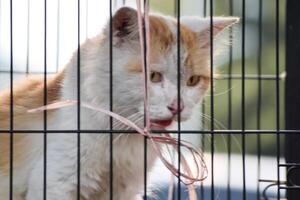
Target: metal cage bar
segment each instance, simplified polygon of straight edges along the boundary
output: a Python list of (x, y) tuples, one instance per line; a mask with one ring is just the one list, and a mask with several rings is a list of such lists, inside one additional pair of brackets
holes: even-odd
[[(110, 17), (109, 24), (109, 28), (110, 32), (109, 37), (109, 75), (109, 89), (110, 93), (109, 100), (109, 107), (110, 111), (113, 111), (113, 8), (112, 1), (110, 0), (109, 3), (109, 19)], [(113, 119), (111, 116), (109, 119), (109, 130), (110, 128), (109, 137), (109, 146), (110, 150), (109, 159), (110, 160), (109, 167), (110, 167), (109, 174), (110, 178), (109, 187), (109, 196), (110, 200), (113, 200), (114, 195), (113, 194), (113, 182), (114, 176), (113, 169), (114, 171), (113, 160), (113, 132), (112, 134), (113, 128)]]
[(276, 131), (277, 129), (276, 138), (276, 143), (277, 149), (276, 147), (277, 153), (277, 200), (280, 200), (280, 153), (280, 132), (279, 134), (280, 128), (280, 91), (279, 78), (280, 74), (279, 63), (279, 17), (279, 0), (276, 0), (275, 5), (276, 9), (275, 13), (276, 17), (275, 22), (275, 33), (276, 31), (275, 38), (275, 45), (276, 47), (275, 54), (276, 82), (275, 81), (276, 87), (276, 92), (275, 90), (276, 100)]
[[(262, 72), (262, 32), (263, 25), (262, 27), (263, 6), (263, 1), (259, 0), (259, 8), (258, 27), (258, 47), (257, 66), (257, 73), (259, 77), (258, 79), (257, 98), (257, 125), (257, 129), (260, 130), (261, 128), (261, 115), (262, 95), (262, 80), (261, 76)], [(257, 168), (258, 172), (257, 176), (257, 180), (259, 180), (260, 180), (261, 176), (261, 135), (257, 133), (257, 159), (258, 157)], [(259, 199), (260, 197), (260, 182), (258, 181), (256, 191), (256, 198)]]
[(81, 106), (81, 87), (80, 89), (81, 83), (81, 69), (80, 71), (81, 60), (80, 35), (80, 30), (81, 26), (80, 21), (80, 13), (81, 15), (80, 9), (81, 5), (80, 4), (81, 0), (77, 0), (77, 102), (78, 100), (77, 107), (77, 189), (76, 196), (77, 200), (80, 200), (81, 196), (81, 155)]
[[(227, 174), (228, 172), (227, 179), (227, 198), (228, 200), (231, 199), (231, 178), (230, 180), (231, 174), (231, 155), (232, 151), (231, 146), (232, 146), (231, 135), (227, 135), (227, 160), (228, 164), (227, 169), (228, 167)], [(232, 90), (231, 92), (232, 84), (232, 78), (231, 75), (228, 79), (228, 87), (227, 85), (228, 93), (228, 114), (227, 125), (229, 130), (232, 129)], [(233, 61), (233, 44), (231, 45), (229, 45), (229, 57), (228, 70), (228, 74), (232, 75)], [(233, 14), (233, 0), (229, 0), (229, 15), (232, 16)], [(233, 31), (232, 32), (232, 28), (230, 28), (229, 33), (229, 40), (231, 39)]]
[[(300, 61), (298, 53), (300, 50), (300, 21), (298, 20), (299, 16), (300, 2), (296, 0), (288, 0), (286, 7), (286, 70), (287, 74), (285, 88), (285, 102), (286, 100), (285, 108), (286, 120), (285, 129), (291, 129), (300, 130), (300, 118), (298, 117), (300, 109), (299, 103), (300, 101), (300, 97), (299, 93), (300, 89), (299, 78), (300, 71), (299, 69)], [(300, 148), (299, 143), (300, 139), (298, 134), (289, 135), (285, 134), (285, 157), (287, 163), (300, 163), (300, 153), (299, 155)], [(294, 200), (299, 199), (300, 193), (300, 189), (292, 189), (287, 191), (287, 198), (290, 200)], [(300, 182), (300, 176), (296, 174), (292, 177), (287, 176), (288, 182), (288, 187), (294, 187), (289, 180), (290, 180), (298, 185)], [(287, 166), (287, 170), (294, 166), (295, 165)]]
[(14, 109), (13, 102), (14, 98), (13, 91), (13, 83), (14, 79), (13, 72), (14, 66), (13, 41), (13, 0), (10, 0), (10, 131), (9, 129), (10, 137), (10, 156), (9, 175), (9, 191), (9, 199), (12, 200), (13, 200), (13, 163), (14, 147), (13, 149), (14, 141), (14, 132), (13, 134), (14, 126)]
[[(47, 85), (47, 0), (44, 0), (44, 82), (43, 89), (44, 93), (43, 102), (44, 106), (47, 105), (47, 92), (48, 94)], [(43, 171), (44, 169), (43, 176), (43, 199), (46, 200), (47, 198), (47, 110), (44, 110), (43, 114), (44, 138), (44, 145), (43, 143), (44, 148), (43, 150), (44, 156)]]
[[(147, 45), (147, 38), (146, 29), (145, 14), (146, 4), (149, 8), (149, 1), (147, 0), (145, 0), (143, 1), (144, 5), (144, 9), (143, 24), (143, 33), (144, 53), (143, 57), (144, 57), (143, 63), (144, 61), (145, 70), (144, 68), (145, 77), (148, 77), (149, 75), (147, 69), (149, 61), (147, 55), (148, 51), (150, 51), (149, 47)], [(144, 141), (144, 181), (144, 200), (146, 200), (148, 199), (147, 190), (147, 179), (148, 181), (147, 172), (147, 150), (148, 142), (147, 144), (147, 139), (145, 136)], [(144, 126), (146, 126), (146, 106), (148, 106), (149, 105), (144, 104)], [(148, 83), (148, 82), (146, 79), (145, 85), (146, 83), (146, 88)], [(146, 95), (148, 99), (148, 94), (147, 92), (143, 95)]]
[[(177, 11), (177, 16), (176, 14), (177, 20), (177, 106), (179, 110), (181, 107), (181, 26), (180, 22), (181, 12), (181, 1), (179, 0), (176, 1), (177, 7), (176, 5)], [(180, 200), (181, 198), (181, 155), (180, 157), (181, 152), (181, 148), (180, 144), (181, 140), (181, 114), (182, 113), (178, 112), (178, 128), (178, 142), (179, 140), (178, 147), (178, 186), (177, 191), (178, 199)]]
[(242, 95), (241, 108), (241, 124), (242, 134), (241, 132), (242, 139), (241, 137), (242, 143), (242, 156), (243, 184), (243, 190), (242, 194), (243, 196), (243, 200), (246, 200), (246, 164), (245, 155), (246, 151), (245, 132), (244, 133), (246, 126), (245, 113), (245, 109), (246, 99), (245, 101), (246, 90), (245, 73), (246, 75), (245, 69), (246, 65), (245, 60), (245, 55), (246, 51), (245, 48), (246, 46), (245, 41), (246, 29), (245, 31), (246, 23), (246, 4), (245, 0), (243, 0), (242, 3), (242, 45), (241, 43), (242, 59), (241, 70), (242, 80), (241, 82), (242, 86), (241, 97)]

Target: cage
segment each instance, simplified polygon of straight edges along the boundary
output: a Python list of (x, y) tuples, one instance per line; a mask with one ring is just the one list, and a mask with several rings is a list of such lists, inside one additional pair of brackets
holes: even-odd
[[(213, 24), (213, 16), (236, 16), (241, 18), (238, 28), (231, 29), (223, 36), (233, 43), (224, 47), (225, 51), (215, 59), (212, 47), (210, 53), (210, 71), (218, 70), (218, 76), (212, 75), (211, 90), (198, 110), (202, 112), (195, 121), (179, 125), (177, 131), (171, 131), (179, 140), (184, 139), (192, 142), (204, 152), (209, 174), (207, 179), (198, 184), (196, 188), (198, 199), (225, 199), (229, 200), (252, 199), (299, 199), (299, 170), (298, 141), (299, 125), (297, 116), (299, 107), (298, 102), (298, 59), (297, 55), (300, 25), (297, 20), (300, 3), (295, 0), (286, 1), (282, 0), (228, 0), (224, 1), (210, 0), (168, 0), (164, 1), (150, 0), (150, 10), (174, 17), (179, 20), (181, 16), (192, 15), (210, 18)], [(14, 135), (39, 134), (43, 136), (43, 176), (40, 181), (43, 186), (43, 199), (47, 199), (47, 182), (49, 178), (47, 172), (48, 148), (47, 141), (50, 134), (63, 133), (77, 134), (77, 149), (76, 200), (81, 198), (81, 138), (83, 134), (100, 134), (109, 135), (109, 151), (110, 165), (109, 198), (114, 200), (113, 161), (114, 152), (113, 135), (122, 133), (122, 130), (113, 130), (113, 119), (110, 119), (108, 130), (91, 130), (82, 128), (81, 123), (80, 92), (86, 88), (80, 87), (80, 57), (84, 41), (98, 33), (108, 20), (111, 28), (113, 13), (122, 6), (136, 7), (136, 2), (131, 0), (80, 0), (76, 1), (66, 0), (49, 1), (33, 0), (0, 0), (0, 89), (10, 88), (9, 128), (0, 130), (1, 134), (9, 134), (9, 152), (0, 156), (9, 158), (9, 177), (8, 184), (4, 186), (10, 192), (3, 199), (14, 199), (15, 182), (14, 163)], [(48, 75), (55, 74), (66, 64), (75, 48), (78, 53), (77, 89), (78, 104), (76, 116), (78, 122), (74, 128), (69, 130), (61, 130), (49, 129), (47, 111), (44, 111), (41, 128), (33, 130), (14, 128), (14, 118), (13, 93), (15, 81), (24, 78), (30, 74), (42, 74), (44, 86), (49, 80)], [(145, 138), (144, 145), (144, 171), (141, 175), (144, 179), (143, 199), (168, 199), (169, 175), (162, 164), (156, 164), (152, 173), (147, 175), (147, 147), (149, 143)], [(114, 52), (109, 47), (110, 59), (106, 69), (110, 71), (109, 103), (109, 110), (114, 111), (113, 56)], [(187, 199), (186, 187), (179, 180), (174, 183), (173, 199)], [(41, 100), (46, 106), (48, 90), (46, 86)], [(154, 195), (149, 193), (152, 184), (159, 188)], [(110, 46), (113, 42), (112, 35), (110, 35)], [(213, 46), (213, 39), (209, 45)]]

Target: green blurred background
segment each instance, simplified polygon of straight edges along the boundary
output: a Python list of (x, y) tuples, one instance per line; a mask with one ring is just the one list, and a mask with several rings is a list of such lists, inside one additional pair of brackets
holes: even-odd
[[(276, 14), (275, 1), (271, 0), (246, 0), (245, 37), (245, 65), (246, 75), (257, 77), (260, 69), (262, 76), (272, 77), (267, 80), (261, 79), (261, 85), (259, 90), (259, 78), (255, 78), (250, 80), (246, 80), (245, 101), (245, 128), (252, 130), (276, 130), (276, 81), (274, 78), (276, 75)], [(238, 130), (242, 128), (242, 83), (241, 79), (237, 79), (231, 80), (231, 86), (229, 85), (230, 80), (226, 79), (215, 80), (214, 95), (214, 121), (215, 129), (225, 129)], [(241, 33), (241, 22), (239, 26), (233, 30), (232, 45), (232, 62), (230, 62), (230, 52), (229, 48), (222, 56), (216, 58), (218, 65), (215, 67), (222, 76), (234, 75), (238, 77), (241, 76), (242, 62), (241, 47), (242, 31)], [(280, 74), (282, 78), (280, 82), (280, 129), (284, 129), (284, 81), (285, 59), (285, 0), (280, 0), (280, 6), (279, 59)], [(214, 10), (213, 15), (218, 16), (229, 16), (231, 12), (235, 16), (242, 17), (242, 0), (214, 0)], [(209, 4), (210, 0), (206, 1), (206, 11), (204, 7), (206, 0), (183, 0), (180, 6), (181, 15), (186, 15), (209, 16)], [(215, 148), (217, 152), (228, 152), (228, 138), (231, 139), (231, 148), (233, 152), (241, 153), (241, 138), (239, 134), (223, 135), (215, 135)], [(175, 0), (151, 0), (151, 10), (174, 16), (176, 12)], [(261, 142), (261, 150), (263, 155), (275, 155), (277, 152), (275, 134), (260, 134)], [(246, 153), (251, 154), (257, 154), (258, 146), (257, 140), (258, 136), (257, 134), (246, 135)], [(205, 100), (204, 110), (207, 115), (211, 117), (210, 95)], [(209, 135), (204, 137), (206, 151), (210, 151), (210, 145), (211, 139)], [(260, 3), (262, 6), (262, 30), (259, 29), (259, 13)], [(210, 120), (206, 119), (204, 123), (204, 127), (209, 130), (210, 128)], [(281, 149), (283, 149), (283, 138), (282, 136), (281, 141)], [(260, 32), (261, 34), (261, 46), (260, 43)], [(229, 100), (231, 97), (231, 104)]]

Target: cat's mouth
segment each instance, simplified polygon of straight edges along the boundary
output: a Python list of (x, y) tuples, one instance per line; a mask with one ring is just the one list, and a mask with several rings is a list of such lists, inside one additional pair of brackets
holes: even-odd
[(154, 120), (150, 120), (152, 130), (153, 129), (164, 129), (172, 124), (173, 120), (174, 122), (173, 118), (169, 118), (171, 119), (158, 120), (152, 119)]

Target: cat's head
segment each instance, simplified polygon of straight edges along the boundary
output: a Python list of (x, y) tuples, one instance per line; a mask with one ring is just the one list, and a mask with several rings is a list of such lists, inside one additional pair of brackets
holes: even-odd
[[(158, 15), (150, 15), (151, 55), (150, 63), (149, 104), (151, 121), (153, 126), (157, 126), (163, 128), (171, 123), (172, 121), (177, 119), (177, 114), (180, 112), (182, 122), (188, 119), (196, 105), (202, 101), (207, 91), (210, 87), (210, 78), (211, 74), (210, 69), (210, 18), (186, 17), (181, 17), (180, 34), (180, 87), (181, 105), (178, 109), (177, 104), (178, 66), (177, 22), (174, 18)], [(143, 105), (144, 96), (143, 83), (142, 63), (138, 27), (137, 11), (131, 8), (123, 7), (117, 11), (113, 17), (112, 25), (113, 47), (113, 78), (114, 82), (113, 89), (114, 93), (115, 111), (119, 107), (124, 109), (132, 107), (134, 111), (140, 111), (141, 116), (144, 110)], [(213, 37), (216, 39), (221, 32), (227, 28), (238, 22), (239, 19), (234, 17), (217, 17), (213, 19)], [(110, 30), (109, 25), (105, 31), (105, 36), (106, 44), (109, 43)], [(119, 112), (123, 112), (121, 108)]]

